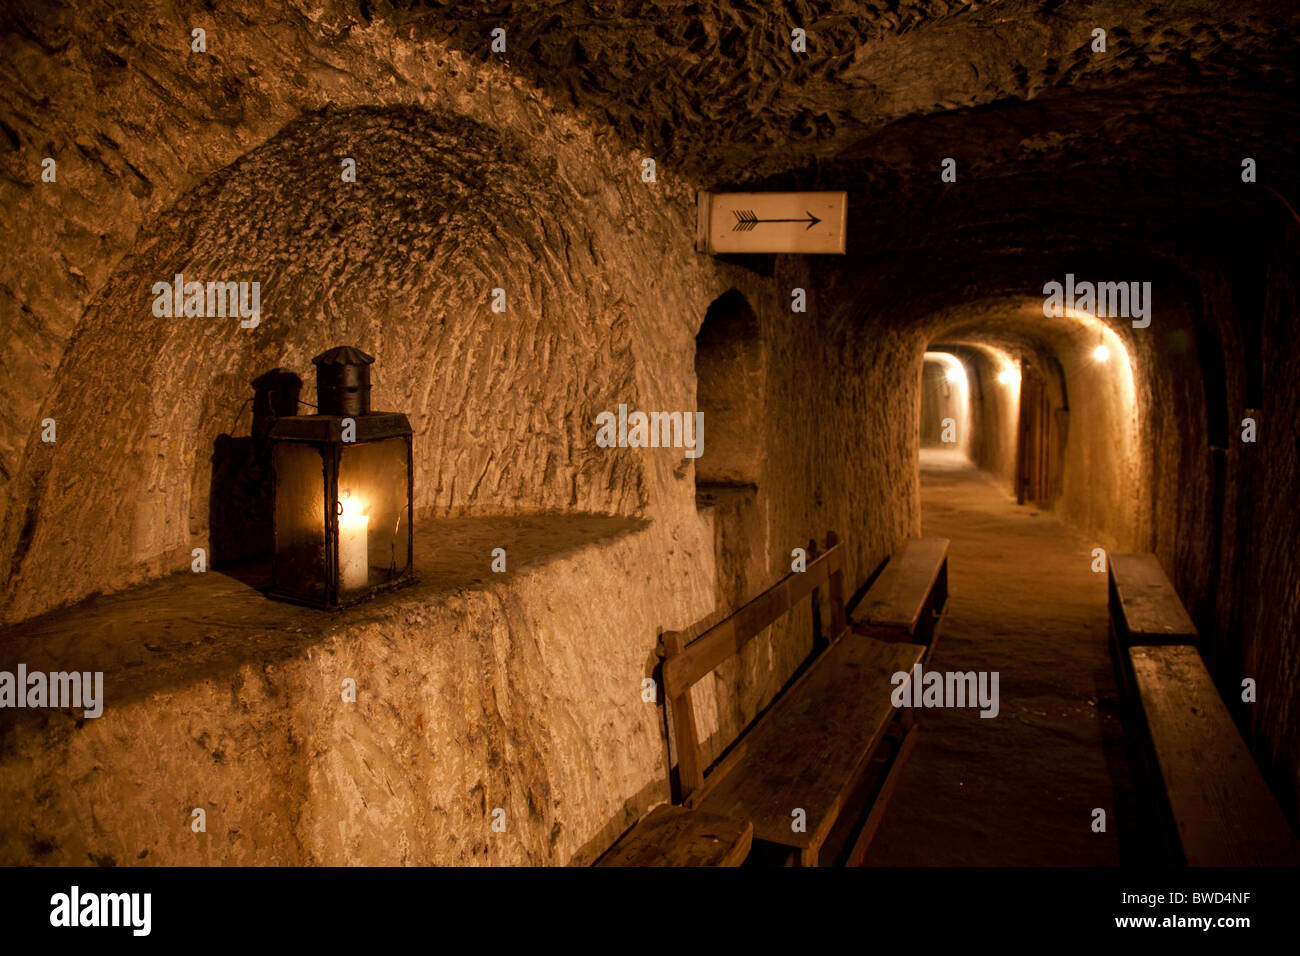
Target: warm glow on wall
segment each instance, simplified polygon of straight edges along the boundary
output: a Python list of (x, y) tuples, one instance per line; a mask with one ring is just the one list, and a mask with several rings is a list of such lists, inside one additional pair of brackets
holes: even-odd
[(1100, 365), (1104, 364), (1114, 369), (1118, 379), (1117, 383), (1124, 393), (1127, 401), (1132, 401), (1133, 385), (1133, 371), (1129, 354), (1123, 340), (1103, 321), (1094, 314), (1067, 307), (1066, 318), (1074, 320), (1082, 326), (1084, 333), (1090, 337), (1095, 336), (1096, 346), (1088, 353), (1094, 363)]
[[(1067, 381), (1072, 391), (1090, 393), (1097, 428), (1104, 431), (1109, 465), (1104, 480), (1118, 487), (1135, 487), (1143, 481), (1140, 469), (1140, 425), (1136, 389), (1134, 359), (1129, 351), (1127, 335), (1131, 334), (1135, 340), (1148, 333), (1136, 329), (1130, 334), (1121, 322), (1119, 333), (1095, 314), (1069, 309), (1065, 318), (1075, 326), (1075, 350), (1073, 360), (1063, 353), (1062, 358)], [(1115, 501), (1125, 515), (1115, 521), (1117, 525), (1137, 523), (1136, 500), (1131, 497)]]
[(972, 418), (971, 411), (971, 387), (965, 364), (956, 355), (941, 351), (925, 351), (923, 358), (923, 363), (936, 365), (942, 369), (942, 377), (938, 379), (942, 395), (932, 395), (931, 399), (942, 403), (948, 412), (941, 420), (941, 434), (948, 434), (952, 437), (942, 439), (944, 447), (968, 456)]

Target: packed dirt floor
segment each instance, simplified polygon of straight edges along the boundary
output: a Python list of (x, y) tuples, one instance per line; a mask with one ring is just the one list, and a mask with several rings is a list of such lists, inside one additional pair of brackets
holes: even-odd
[[(1107, 578), (1091, 570), (1093, 544), (1049, 513), (1017, 504), (1008, 486), (949, 453), (922, 451), (923, 535), (949, 538), (950, 597), (929, 668), (938, 671), (997, 671), (1001, 709), (995, 718), (981, 718), (979, 708), (931, 708), (918, 711), (919, 738), (864, 862), (867, 866), (922, 865), (1114, 865), (1121, 862), (1121, 833), (1132, 819), (1130, 775), (1119, 718), (1117, 690), (1107, 645)], [(1106, 832), (1094, 832), (1095, 809), (1106, 811)]]

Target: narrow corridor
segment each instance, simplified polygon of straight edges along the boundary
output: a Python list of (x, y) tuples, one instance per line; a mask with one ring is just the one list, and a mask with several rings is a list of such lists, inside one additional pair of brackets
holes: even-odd
[[(844, 886), (916, 880), (918, 915), (959, 897), (1002, 928), (1071, 881), (1106, 894), (1144, 866), (1300, 864), (1300, 623), (1300, 183), (1300, 3), (801, 0), (797, 2), (310, 0), (155, 3), (6, 0), (0, 6), (0, 510), (0, 868), (25, 867), (13, 920), (44, 932), (67, 867), (114, 866), (201, 869), (191, 891), (285, 908), (318, 895), (308, 874), (251, 894), (217, 868), (452, 868), (877, 866)], [(1080, 896), (1060, 914), (1072, 926), (1109, 920), (1111, 900)], [(1023, 865), (1027, 874), (943, 874), (943, 866)], [(589, 914), (630, 909), (583, 902), (568, 922), (590, 939)], [(538, 936), (557, 908), (504, 920)], [(703, 935), (669, 912), (658, 933)], [(186, 918), (159, 893), (159, 926)], [(1095, 547), (1131, 554), (1094, 570)], [(875, 921), (912, 925), (890, 901)]]
[[(955, 456), (924, 449), (922, 453), (923, 534), (949, 538), (950, 599), (929, 668), (938, 671), (997, 671), (1001, 707), (995, 718), (981, 718), (978, 708), (924, 710), (917, 714), (920, 737), (866, 860), (866, 865), (1109, 865), (1120, 863), (1116, 807), (1128, 799), (1128, 781), (1113, 673), (1107, 648), (1107, 576), (1090, 570), (1092, 544), (1052, 515), (1016, 503), (1008, 488)], [(1093, 832), (1093, 808), (1106, 810), (1107, 832)]]

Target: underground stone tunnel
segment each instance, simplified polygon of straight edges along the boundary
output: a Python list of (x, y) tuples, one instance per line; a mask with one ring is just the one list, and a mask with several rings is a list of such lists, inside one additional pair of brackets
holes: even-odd
[[(1300, 800), (1300, 449), (1296, 373), (1300, 16), (1294, 7), (1240, 2), (914, 2), (462, 4), (376, 0), (121, 4), (6, 4), (0, 89), (0, 204), (6, 213), (0, 301), (7, 383), (0, 404), (0, 863), (24, 865), (529, 865), (644, 864), (1083, 865), (1292, 863)], [(308, 590), (281, 597), (292, 522), (306, 523)], [(798, 195), (789, 216), (707, 207), (732, 194)], [(749, 250), (711, 253), (699, 237), (720, 220)], [(801, 252), (815, 229), (842, 228), (843, 252)], [(376, 414), (391, 413), (392, 459), (375, 465)], [(843, 218), (812, 214), (802, 198), (843, 195)]]

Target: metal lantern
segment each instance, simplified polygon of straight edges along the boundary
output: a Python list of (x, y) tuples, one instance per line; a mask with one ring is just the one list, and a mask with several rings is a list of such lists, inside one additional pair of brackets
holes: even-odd
[(313, 358), (317, 376), (317, 414), (275, 418), (270, 430), (273, 485), (274, 554), (271, 595), (306, 604), (332, 608), (349, 605), (371, 594), (412, 580), (412, 430), (405, 414), (370, 411), (370, 367), (373, 357), (353, 347), (333, 348)]

